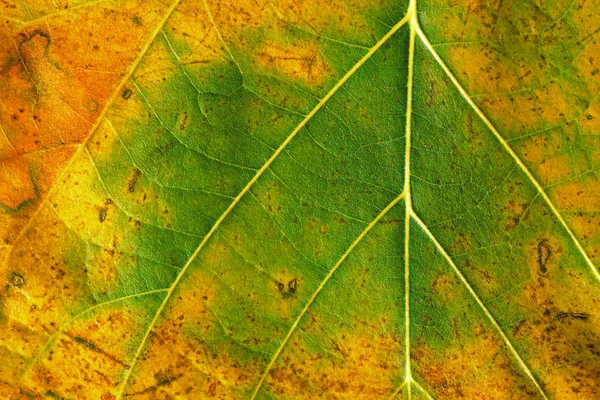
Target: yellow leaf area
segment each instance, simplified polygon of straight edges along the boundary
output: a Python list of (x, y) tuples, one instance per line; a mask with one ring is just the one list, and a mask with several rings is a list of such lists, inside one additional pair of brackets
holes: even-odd
[(598, 306), (600, 302), (598, 184), (596, 174), (600, 113), (596, 34), (600, 29), (597, 1), (540, 2), (311, 0), (37, 1), (0, 1), (0, 399), (122, 400), (187, 399), (598, 399), (600, 383)]
[(600, 87), (599, 60), (597, 56), (600, 44), (597, 34), (599, 13), (596, 2), (585, 1), (536, 3), (514, 4), (489, 4), (484, 1), (463, 1), (441, 2), (430, 14), (431, 24), (445, 24), (445, 29), (431, 31), (431, 40), (469, 92), (500, 131), (506, 133), (506, 138), (535, 175), (584, 244), (588, 253), (596, 260), (600, 259), (599, 230), (591, 228), (600, 222), (598, 214), (598, 197), (600, 186), (596, 171), (600, 158), (598, 134), (600, 130), (600, 105), (597, 94)]

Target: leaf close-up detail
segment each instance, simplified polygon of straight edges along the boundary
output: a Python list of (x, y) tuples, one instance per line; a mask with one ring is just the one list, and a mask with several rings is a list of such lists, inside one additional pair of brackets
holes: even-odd
[(122, 400), (129, 399), (529, 399), (600, 399), (600, 175), (600, 1), (358, 0), (80, 0), (34, 1), (6, 0), (0, 2), (0, 399)]

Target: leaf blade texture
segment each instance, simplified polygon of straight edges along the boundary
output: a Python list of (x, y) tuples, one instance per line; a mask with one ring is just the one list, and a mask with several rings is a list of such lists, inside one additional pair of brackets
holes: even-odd
[(380, 398), (413, 399), (594, 399), (598, 397), (598, 226), (598, 87), (594, 55), (600, 18), (591, 2), (497, 3), (411, 0), (407, 2), (180, 0), (173, 2), (110, 1), (63, 4), (13, 2), (1, 12), (1, 129), (0, 224), (3, 292), (0, 296), (0, 394), (2, 398), (120, 399), (217, 398), (229, 399)]

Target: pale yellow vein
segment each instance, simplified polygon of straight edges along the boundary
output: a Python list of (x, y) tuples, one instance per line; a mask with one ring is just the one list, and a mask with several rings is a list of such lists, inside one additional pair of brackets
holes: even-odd
[(412, 391), (411, 384), (412, 380), (410, 330), (410, 225), (410, 218), (408, 218), (412, 210), (411, 181), (411, 148), (412, 126), (412, 113), (414, 70), (414, 60), (417, 17), (416, 0), (411, 0), (407, 14), (410, 19), (409, 55), (408, 62), (407, 91), (406, 121), (405, 132), (406, 139), (405, 146), (405, 173), (404, 192), (406, 193), (405, 208), (404, 262), (404, 296), (405, 318), (405, 380), (407, 384), (407, 394), (408, 400), (412, 399)]
[(416, 213), (413, 212), (410, 217), (415, 220), (430, 239), (437, 249), (443, 256), (455, 272), (459, 279), (477, 303), (502, 338), (505, 344), (513, 355), (517, 362), (545, 400), (549, 399), (531, 371), (509, 339), (502, 328), (493, 316), (452, 259), (427, 226), (419, 217)]
[[(71, 167), (87, 144), (102, 121), (110, 108), (119, 95), (123, 86), (128, 81), (135, 71), (157, 35), (181, 0), (176, 0), (170, 6), (163, 17), (159, 22), (157, 26), (141, 49), (137, 57), (109, 99), (90, 130), (90, 133), (84, 141), (77, 146), (79, 146), (71, 157), (69, 161), (58, 175), (55, 185), (50, 189), (46, 195), (40, 202), (35, 212), (33, 213), (28, 222), (21, 230), (13, 242), (17, 243), (22, 237), (31, 227), (37, 216), (41, 211), (46, 202), (50, 199), (62, 181), (67, 177)], [(10, 254), (5, 258), (4, 263), (7, 263), (10, 256)]]
[(251, 400), (255, 399), (269, 372), (297, 328), (302, 319), (317, 297), (334, 274), (354, 249), (382, 218), (390, 210), (406, 196), (403, 191), (379, 213), (369, 224), (354, 241), (331, 269), (327, 275), (320, 284), (297, 317), (277, 350), (272, 357), (269, 363), (265, 369), (251, 397)]
[(188, 260), (172, 284), (162, 304), (158, 309), (145, 334), (131, 362), (131, 367), (127, 372), (122, 383), (117, 396), (117, 400), (122, 398), (124, 390), (133, 370), (135, 365), (141, 354), (150, 334), (177, 286), (187, 271), (193, 261), (221, 224), (233, 209), (262, 175), (278, 157), (298, 133), (326, 103), (382, 45), (408, 21), (407, 16), (399, 22), (368, 51), (336, 84), (305, 117), (296, 127), (280, 146), (234, 199), (232, 202), (215, 223)]
[(456, 87), (462, 96), (478, 115), (505, 149), (526, 175), (544, 199), (551, 210), (569, 235), (579, 251), (592, 271), (593, 275), (600, 281), (600, 273), (576, 236), (548, 195), (540, 183), (535, 178), (531, 172), (498, 131), (492, 123), (472, 99), (448, 67), (435, 50), (430, 42), (419, 26), (417, 24), (417, 34), (425, 46), (433, 56)]

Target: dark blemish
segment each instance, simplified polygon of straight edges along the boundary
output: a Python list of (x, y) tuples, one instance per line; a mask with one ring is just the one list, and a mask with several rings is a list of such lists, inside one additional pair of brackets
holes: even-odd
[(188, 121), (188, 115), (187, 113), (183, 113), (180, 118), (179, 126), (179, 130), (183, 130), (186, 128)]
[(31, 41), (37, 36), (41, 37), (41, 38), (45, 39), (44, 49), (46, 54), (50, 44), (51, 40), (50, 35), (44, 32), (39, 30), (35, 30), (30, 37), (25, 37), (20, 43), (18, 47), (20, 53), (21, 51), (22, 46)]
[(131, 393), (127, 394), (124, 394), (124, 397), (136, 396), (138, 395), (152, 393), (156, 391), (159, 387), (167, 385), (184, 375), (180, 374), (176, 376), (171, 376), (163, 375), (158, 373), (154, 375), (156, 380), (157, 380), (157, 384), (146, 388), (138, 392)]
[(24, 277), (20, 274), (16, 272), (11, 272), (9, 276), (9, 283), (13, 286), (18, 288), (23, 287), (26, 283)]
[(25, 398), (32, 399), (39, 399), (40, 395), (39, 393), (35, 393), (21, 388), (19, 391), (19, 394), (26, 397), (22, 397), (20, 400), (25, 400)]
[(100, 209), (99, 214), (99, 221), (102, 223), (106, 219), (107, 211), (104, 207)]
[[(210, 63), (210, 60), (193, 60), (188, 62), (187, 61), (187, 65), (200, 64), (206, 64)], [(186, 35), (184, 32), (184, 36)], [(186, 36), (190, 36), (189, 34)]]
[(585, 117), (589, 120), (592, 120), (593, 118), (593, 116), (589, 114)]
[(488, 270), (484, 270), (483, 273), (485, 279), (488, 284), (491, 283), (491, 276)]
[(135, 189), (135, 186), (140, 175), (141, 175), (141, 171), (139, 169), (135, 168), (132, 172), (132, 177), (129, 181), (128, 186), (128, 191), (129, 193), (133, 193)]
[(294, 278), (294, 279), (289, 282), (288, 285), (288, 289), (284, 294), (284, 298), (288, 298), (293, 296), (296, 292), (297, 288), (297, 279)]
[(99, 104), (96, 100), (90, 99), (86, 104), (88, 111), (95, 113), (99, 110)]
[(61, 397), (52, 391), (50, 390), (48, 390), (44, 395), (44, 397), (49, 397), (56, 400), (66, 400), (65, 398)]
[(126, 370), (131, 368), (131, 366), (125, 362), (110, 354), (93, 343), (80, 337), (67, 334), (67, 336), (71, 337), (75, 342), (81, 344), (86, 347), (93, 351), (103, 355), (112, 361), (123, 366)]
[(550, 310), (546, 309), (544, 312), (544, 316), (550, 316), (551, 313)]
[(109, 199), (106, 199), (105, 203), (108, 205), (112, 204), (112, 199), (108, 198)]
[(122, 98), (126, 100), (127, 100), (131, 97), (132, 93), (132, 90), (128, 88), (126, 88), (122, 93)]
[(286, 299), (291, 297), (296, 293), (298, 284), (296, 277), (288, 282), (288, 289), (284, 291), (285, 287), (286, 286), (282, 283), (280, 281), (277, 285), (278, 289), (282, 294), (283, 298), (287, 298)]
[(558, 312), (554, 318), (554, 320), (558, 320), (563, 319), (568, 317), (576, 319), (585, 320), (589, 319), (589, 314), (584, 313), (570, 312)]
[(337, 342), (333, 341), (332, 345), (333, 349), (341, 354), (344, 359), (346, 359), (348, 358), (348, 354)]
[(548, 272), (546, 266), (549, 259), (552, 253), (552, 251), (546, 239), (542, 239), (539, 243), (537, 248), (538, 254), (538, 265), (540, 269), (540, 272), (544, 274)]
[(526, 321), (525, 320), (521, 320), (516, 326), (513, 330), (513, 335), (517, 335), (522, 327), (524, 325)]
[(76, 342), (84, 345), (92, 350), (99, 352), (100, 350), (97, 346), (90, 342), (80, 337), (75, 336), (73, 339)]
[(428, 107), (431, 108), (437, 96), (437, 91), (435, 87), (435, 81), (432, 79), (430, 83), (430, 90), (429, 95)]
[(134, 16), (132, 19), (133, 22), (137, 25), (141, 26), (142, 24), (140, 18), (138, 16)]

